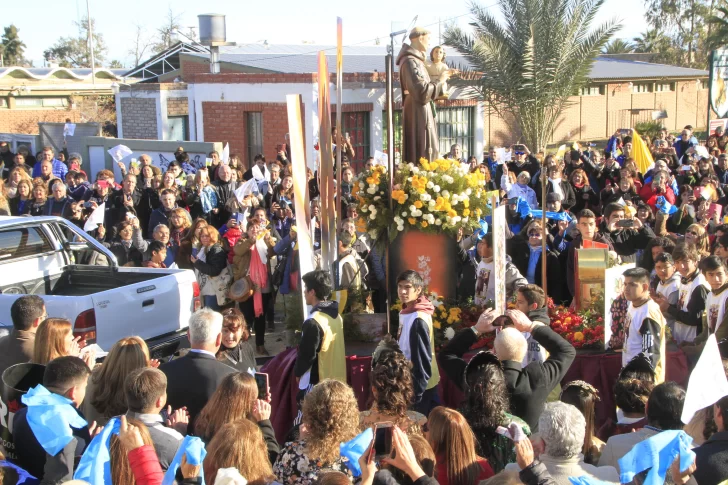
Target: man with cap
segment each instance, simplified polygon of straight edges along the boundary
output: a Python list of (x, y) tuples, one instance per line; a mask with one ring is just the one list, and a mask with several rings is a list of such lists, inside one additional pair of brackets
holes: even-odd
[(434, 116), (434, 100), (445, 93), (445, 83), (449, 77), (447, 72), (443, 73), (439, 82), (432, 82), (425, 66), (426, 54), (428, 50), (430, 38), (430, 32), (420, 27), (414, 27), (409, 35), (410, 44), (404, 44), (397, 58), (397, 63), (399, 67), (401, 88), (403, 93), (403, 132), (404, 136), (403, 161), (417, 164), (421, 157), (430, 160), (439, 157), (439, 143)]
[(525, 144), (520, 145), (513, 145), (511, 148), (512, 156), (511, 161), (506, 164), (508, 171), (512, 172), (518, 176), (521, 172), (526, 171), (529, 173), (529, 179), (533, 178), (540, 169), (540, 163)]

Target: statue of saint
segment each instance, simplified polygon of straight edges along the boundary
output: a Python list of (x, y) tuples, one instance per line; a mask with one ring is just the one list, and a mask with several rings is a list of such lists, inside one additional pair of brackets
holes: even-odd
[(430, 38), (430, 32), (420, 27), (414, 27), (409, 35), (410, 44), (403, 44), (397, 59), (402, 94), (403, 116), (403, 162), (418, 163), (421, 157), (432, 161), (439, 156), (439, 143), (434, 116), (434, 100), (444, 94), (445, 83), (449, 78), (449, 72), (445, 71), (441, 73), (439, 82), (435, 82), (431, 80), (425, 64), (426, 56)]
[[(435, 46), (430, 52), (430, 61), (426, 63), (427, 70), (430, 77), (431, 81), (436, 83), (441, 82), (441, 79), (444, 73), (449, 72), (449, 68), (445, 61), (446, 55), (444, 49), (440, 46)], [(443, 81), (443, 95), (436, 98), (439, 100), (444, 100), (449, 98), (447, 91), (446, 81)]]

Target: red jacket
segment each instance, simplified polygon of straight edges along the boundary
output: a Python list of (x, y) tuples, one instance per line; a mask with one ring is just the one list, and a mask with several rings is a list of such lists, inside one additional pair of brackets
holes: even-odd
[(671, 187), (667, 186), (664, 193), (660, 194), (657, 194), (653, 191), (652, 184), (647, 184), (640, 190), (639, 194), (642, 199), (646, 203), (651, 207), (653, 211), (657, 210), (656, 208), (657, 198), (663, 195), (669, 204), (675, 205), (676, 201), (675, 195)]
[(164, 476), (157, 456), (154, 447), (150, 445), (145, 445), (129, 452), (128, 455), (129, 462), (134, 476), (136, 485), (161, 485)]

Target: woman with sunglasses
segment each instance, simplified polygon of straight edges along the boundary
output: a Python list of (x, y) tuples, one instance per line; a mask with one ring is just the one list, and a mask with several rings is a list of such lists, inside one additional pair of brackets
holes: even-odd
[(222, 312), (223, 317), (222, 338), (221, 345), (216, 355), (217, 359), (234, 368), (241, 372), (247, 372), (251, 369), (256, 370), (256, 365), (255, 352), (253, 346), (249, 340), (250, 335), (249, 330), (242, 314), (236, 308), (229, 308)]

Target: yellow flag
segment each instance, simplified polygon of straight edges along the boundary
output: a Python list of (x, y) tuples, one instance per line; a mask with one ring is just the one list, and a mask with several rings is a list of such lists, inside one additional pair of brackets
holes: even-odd
[(633, 129), (632, 142), (632, 151), (631, 155), (635, 162), (640, 173), (645, 174), (654, 163), (653, 157), (648, 147), (637, 131)]

